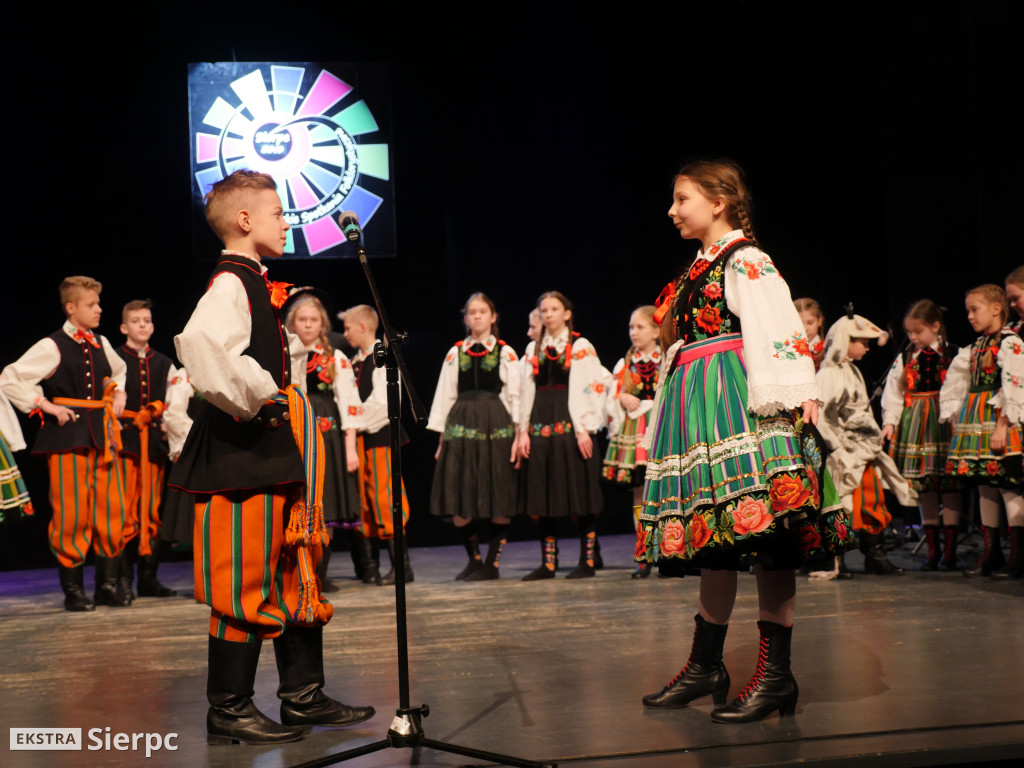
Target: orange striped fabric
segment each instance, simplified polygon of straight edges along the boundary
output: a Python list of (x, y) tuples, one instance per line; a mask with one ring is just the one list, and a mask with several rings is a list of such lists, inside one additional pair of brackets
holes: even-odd
[[(365, 537), (389, 539), (395, 535), (392, 514), (392, 499), (391, 450), (389, 446), (364, 449), (364, 438), (360, 435), (358, 439), (359, 471), (361, 502), (362, 531)], [(402, 489), (402, 509), (403, 531), (409, 516), (409, 504), (403, 480)]]
[[(126, 502), (124, 533), (125, 543), (139, 535), (139, 551), (141, 556), (149, 556), (158, 544), (160, 524), (159, 511), (162, 495), (165, 469), (163, 465), (149, 462), (149, 472), (143, 472), (138, 460), (130, 456), (123, 455), (119, 458), (124, 479)], [(148, 488), (143, 486), (148, 479)]]
[(101, 557), (116, 557), (124, 548), (125, 501), (123, 470), (119, 462), (105, 463), (98, 451), (90, 449), (76, 449), (72, 451), (46, 455), (50, 484), (49, 499), (54, 512), (48, 530), (50, 547), (62, 567), (75, 567), (84, 563), (90, 547)]
[(852, 498), (853, 509), (852, 513), (854, 530), (864, 530), (871, 534), (877, 534), (882, 532), (892, 519), (892, 515), (888, 510), (885, 503), (883, 488), (879, 477), (874, 468), (868, 464), (862, 477), (861, 484), (853, 491)]
[[(279, 636), (287, 624), (295, 623), (300, 595), (299, 559), (282, 548), (285, 538), (285, 510), (290, 508), (300, 487), (296, 484), (290, 492), (206, 496), (196, 505), (194, 542), (195, 598), (211, 607), (210, 634), (221, 639), (237, 642), (251, 642)], [(306, 567), (315, 571), (322, 553), (321, 547), (314, 547)], [(332, 608), (326, 603), (324, 623), (331, 618)]]

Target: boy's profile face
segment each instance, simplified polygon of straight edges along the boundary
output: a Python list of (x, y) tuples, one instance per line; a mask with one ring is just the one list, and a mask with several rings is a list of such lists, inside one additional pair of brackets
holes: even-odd
[(343, 334), (347, 342), (353, 347), (362, 350), (366, 345), (367, 339), (369, 335), (364, 321), (359, 321), (347, 318), (343, 320), (344, 327)]
[(74, 300), (66, 303), (64, 308), (69, 321), (78, 328), (85, 330), (91, 330), (99, 327), (101, 312), (99, 293), (95, 289), (78, 288)]
[(268, 189), (261, 189), (254, 196), (254, 201), (249, 207), (248, 214), (244, 221), (249, 227), (247, 234), (257, 255), (261, 257), (282, 257), (287, 239), (286, 234), (290, 227), (283, 217), (283, 209), (278, 193)]
[(135, 347), (141, 348), (147, 345), (154, 331), (154, 326), (150, 309), (136, 309), (128, 312), (124, 323), (120, 326), (120, 330)]
[(868, 339), (858, 338), (852, 338), (849, 343), (847, 357), (853, 361), (859, 361), (866, 355), (870, 348), (870, 343)]

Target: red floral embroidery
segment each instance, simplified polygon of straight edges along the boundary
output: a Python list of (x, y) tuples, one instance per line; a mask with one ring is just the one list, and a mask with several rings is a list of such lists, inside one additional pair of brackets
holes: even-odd
[(1000, 464), (996, 461), (990, 461), (986, 463), (986, 470), (988, 474), (993, 476), (998, 475), (1000, 470)]
[(812, 357), (811, 350), (808, 343), (805, 339), (794, 339), (792, 346), (793, 350), (798, 354), (805, 356)]
[(552, 433), (552, 425), (544, 425), (541, 429), (541, 436), (545, 437), (549, 437)]
[(635, 559), (643, 559), (646, 553), (648, 530), (642, 525), (638, 525), (637, 530), (634, 554)]
[(749, 262), (743, 262), (742, 265), (745, 270), (747, 274), (748, 279), (753, 280), (758, 279), (760, 275), (760, 271), (757, 265)]
[(721, 298), (723, 294), (721, 284), (716, 282), (711, 282), (706, 285), (702, 293), (708, 298), (714, 300)]
[(564, 424), (560, 422), (556, 422), (553, 427), (555, 434), (564, 434), (565, 430)]
[(324, 433), (329, 432), (332, 426), (332, 420), (328, 417), (317, 417), (317, 421), (319, 430)]
[(773, 522), (773, 517), (768, 511), (764, 502), (748, 496), (740, 500), (732, 514), (734, 524), (733, 531), (739, 535), (745, 535), (751, 533), (760, 533), (767, 529)]
[(816, 549), (821, 548), (822, 544), (820, 535), (818, 531), (812, 524), (802, 525), (799, 534), (799, 540), (802, 551), (807, 552)]
[(700, 308), (695, 318), (698, 327), (710, 333), (716, 333), (721, 326), (723, 319), (718, 308), (710, 305), (706, 305)]
[(695, 516), (690, 524), (689, 535), (690, 542), (693, 549), (695, 551), (705, 546), (712, 539), (712, 533), (702, 516)]
[(675, 554), (683, 550), (685, 545), (685, 530), (682, 522), (677, 519), (670, 519), (662, 529), (660, 548), (662, 555), (667, 557)]
[(849, 533), (846, 524), (845, 519), (841, 519), (837, 518), (835, 525), (836, 533), (840, 540), (846, 541), (849, 537)]
[(811, 497), (811, 492), (799, 478), (788, 475), (780, 475), (773, 478), (770, 491), (770, 496), (773, 510), (778, 512), (798, 509), (806, 504)]
[(965, 460), (961, 460), (957, 466), (957, 474), (961, 475), (965, 475), (969, 473), (969, 466)]

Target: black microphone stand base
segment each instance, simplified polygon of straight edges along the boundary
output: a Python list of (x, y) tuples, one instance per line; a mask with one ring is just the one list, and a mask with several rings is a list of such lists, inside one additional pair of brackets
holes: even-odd
[(500, 765), (514, 766), (518, 768), (557, 768), (557, 763), (552, 761), (534, 761), (448, 743), (426, 737), (422, 727), (422, 718), (429, 716), (429, 707), (425, 704), (418, 707), (396, 709), (396, 716), (384, 739), (366, 745), (294, 766), (292, 768), (320, 768), (390, 748), (411, 748), (418, 754), (420, 749), (424, 747), (447, 753), (483, 760)]

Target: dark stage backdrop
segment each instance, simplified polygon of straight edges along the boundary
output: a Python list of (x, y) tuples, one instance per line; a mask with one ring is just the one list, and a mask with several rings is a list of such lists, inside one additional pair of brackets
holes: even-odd
[[(609, 369), (628, 344), (626, 327), (632, 307), (651, 302), (696, 250), (678, 239), (667, 218), (673, 172), (689, 156), (731, 155), (747, 169), (755, 199), (757, 233), (797, 295), (816, 296), (832, 320), (849, 300), (875, 322), (899, 324), (906, 304), (927, 295), (948, 307), (951, 337), (962, 344), (972, 338), (961, 305), (965, 287), (998, 281), (1022, 259), (1018, 233), (1024, 155), (1012, 107), (1021, 93), (1020, 3), (834, 3), (823, 21), (820, 6), (728, 1), (677, 5), (671, 13), (601, 14), (587, 3), (550, 4), (540, 14), (518, 5), (464, 18), (453, 11), (383, 7), (325, 11), (313, 5), (150, 3), (145, 19), (100, 7), (80, 17), (20, 9), (11, 20), (3, 124), (8, 220), (0, 365), (9, 362), (62, 321), (56, 290), (62, 276), (85, 272), (103, 281), (104, 333), (117, 343), (120, 308), (127, 300), (147, 296), (155, 302), (156, 347), (168, 352), (206, 282), (218, 246), (211, 232), (191, 230), (186, 82), (189, 61), (331, 61), (387, 64), (391, 75), (397, 257), (374, 264), (395, 321), (413, 335), (407, 353), (419, 390), (429, 405), (443, 353), (462, 332), (458, 312), (469, 293), (481, 289), (496, 299), (504, 338), (522, 351), (528, 310), (542, 290), (560, 289), (577, 303), (576, 327), (592, 340)], [(408, 425), (412, 440), (404, 454), (413, 509), (410, 535), (414, 545), (456, 539), (427, 514), (436, 435)], [(41, 461), (19, 455), (39, 511), (36, 521), (0, 531), (0, 568), (49, 565), (43, 534), (49, 513)], [(369, 300), (357, 263), (302, 261), (271, 265), (273, 278), (328, 289), (338, 308)], [(891, 350), (872, 351), (863, 366), (869, 381), (889, 364)], [(615, 504), (601, 525), (624, 530), (627, 512)]]

